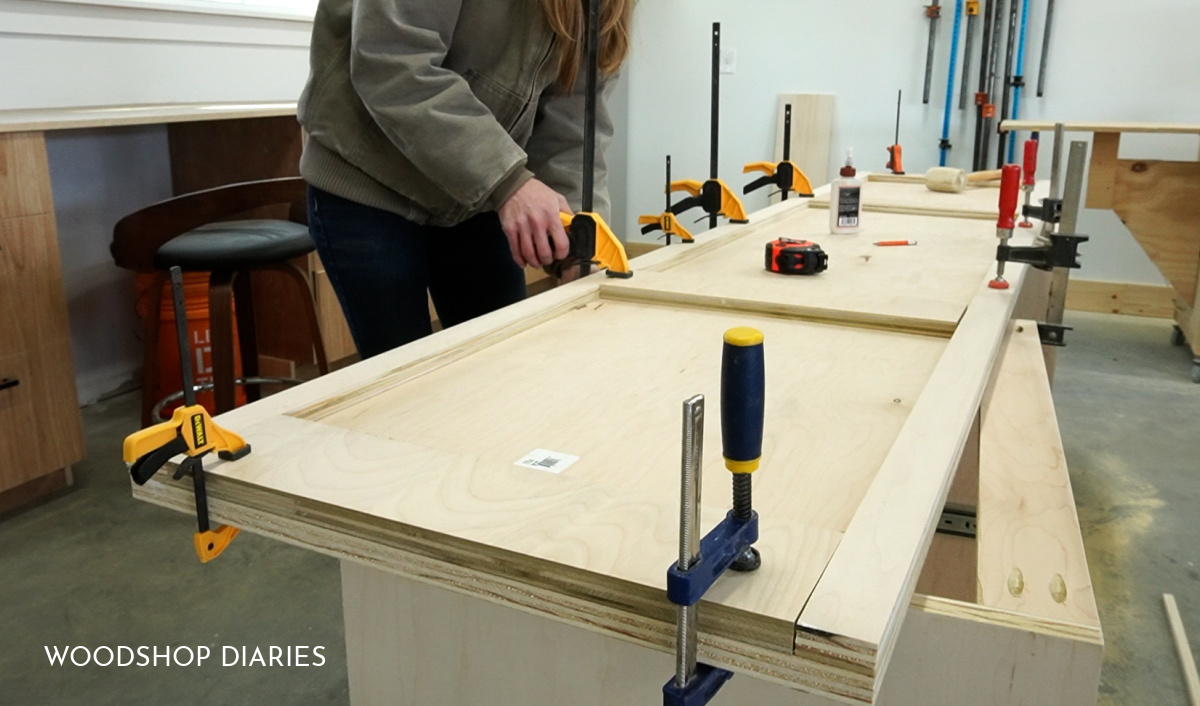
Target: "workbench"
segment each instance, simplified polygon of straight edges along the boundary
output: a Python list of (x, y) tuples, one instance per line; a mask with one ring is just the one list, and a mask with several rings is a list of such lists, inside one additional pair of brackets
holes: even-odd
[[(255, 450), (236, 464), (207, 460), (209, 507), (215, 520), (340, 558), (352, 702), (359, 703), (659, 704), (662, 686), (673, 673), (674, 606), (664, 597), (665, 573), (678, 554), (680, 402), (696, 393), (707, 394), (716, 410), (722, 332), (731, 326), (754, 325), (765, 333), (768, 389), (762, 468), (754, 478), (763, 567), (753, 574), (724, 576), (700, 604), (701, 658), (738, 673), (714, 703), (812, 704), (1095, 703), (1103, 642), (1035, 325), (1012, 318), (1044, 309), (1045, 293), (1024, 286), (1026, 267), (1009, 267), (1010, 291), (989, 290), (996, 240), (991, 222), (931, 215), (877, 214), (860, 236), (830, 236), (826, 213), (795, 199), (752, 214), (749, 225), (722, 227), (635, 259), (629, 281), (591, 276), (223, 415), (216, 422), (245, 436)], [(763, 243), (780, 236), (815, 238), (830, 255), (830, 271), (815, 277), (784, 277), (763, 271)], [(715, 412), (705, 433), (702, 529), (707, 532), (729, 508)], [(191, 484), (161, 473), (133, 493), (142, 500), (193, 513)], [(978, 512), (977, 539), (935, 534), (947, 503)], [(514, 465), (539, 448), (579, 457), (570, 467)], [(919, 247), (876, 248), (872, 240), (918, 238)]]
[[(1200, 160), (1171, 161), (1119, 158), (1121, 135), (1135, 133), (1200, 135), (1200, 125), (1188, 124), (1100, 122), (1091, 123), (1064, 123), (1065, 132), (1091, 132), (1093, 137), (1085, 205), (1089, 208), (1114, 210), (1170, 284), (1174, 292), (1175, 343), (1189, 345), (1194, 358), (1191, 375), (1194, 382), (1200, 383)], [(1027, 121), (1003, 121), (1001, 131), (1054, 130), (1054, 123)]]

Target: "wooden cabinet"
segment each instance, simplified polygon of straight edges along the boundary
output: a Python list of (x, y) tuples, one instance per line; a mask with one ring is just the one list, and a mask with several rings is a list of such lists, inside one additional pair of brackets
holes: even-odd
[(0, 514), (35, 497), (69, 485), (69, 465), (83, 459), (84, 449), (69, 343), (67, 315), (44, 141), (41, 133), (0, 133)]

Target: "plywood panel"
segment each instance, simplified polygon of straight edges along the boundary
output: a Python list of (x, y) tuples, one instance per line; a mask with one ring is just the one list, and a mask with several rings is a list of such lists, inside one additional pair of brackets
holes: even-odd
[(1104, 647), (1098, 630), (938, 598), (919, 596), (912, 603), (878, 703), (882, 706), (928, 706), (932, 704), (970, 704), (980, 706), (1011, 706), (1015, 704), (1052, 704), (1056, 706), (1095, 706)]
[(979, 520), (979, 600), (982, 605), (1013, 610), (1026, 615), (1064, 621), (1099, 628), (1099, 621), (1075, 506), (1036, 324), (1025, 320), (1014, 325), (994, 384), (985, 397), (980, 451), (981, 473)]
[[(779, 214), (735, 233), (721, 245), (696, 252), (656, 267), (640, 269), (633, 279), (606, 285), (617, 297), (623, 289), (644, 297), (656, 292), (719, 301), (721, 306), (742, 306), (748, 302), (769, 303), (775, 310), (795, 315), (877, 323), (950, 333), (988, 271), (996, 243), (993, 227), (975, 221), (877, 214), (858, 235), (830, 235), (827, 230), (827, 212), (806, 209), (799, 203), (792, 209), (784, 204)], [(829, 254), (829, 270), (817, 276), (786, 276), (767, 272), (764, 265), (766, 243), (779, 237), (814, 240)], [(877, 247), (875, 240), (915, 240), (919, 245), (908, 247)]]
[[(266, 469), (247, 462), (221, 467), (237, 477), (451, 535), (661, 590), (664, 570), (676, 552), (680, 401), (700, 391), (716, 402), (721, 334), (733, 325), (757, 325), (767, 334), (770, 381), (763, 469), (756, 476), (759, 511), (765, 519), (762, 552), (773, 559), (754, 577), (731, 577), (712, 592), (714, 601), (790, 625), (775, 636), (788, 644), (793, 620), (870, 481), (945, 344), (937, 339), (723, 313), (598, 301), (441, 368), (406, 371), (352, 396), (348, 403), (307, 414), (296, 462), (321, 456), (315, 477), (295, 476), (296, 465), (272, 450)], [(714, 415), (707, 430), (704, 526), (713, 526), (729, 506), (729, 478), (720, 461), (720, 434)], [(559, 475), (515, 467), (514, 462), (537, 447), (577, 455), (581, 460)], [(369, 460), (386, 448), (385, 475)], [(891, 372), (902, 359), (910, 374), (898, 377)], [(256, 440), (271, 426), (247, 429)]]
[(1073, 278), (1067, 293), (1066, 308), (1072, 310), (1171, 319), (1175, 313), (1174, 294), (1172, 287), (1077, 279)]
[(782, 161), (783, 154), (784, 109), (789, 103), (792, 107), (791, 160), (808, 178), (814, 187), (828, 183), (830, 154), (835, 97), (831, 94), (783, 94), (779, 96), (774, 162)]
[(1112, 202), (1113, 209), (1129, 229), (1184, 302), (1190, 304), (1195, 301), (1197, 273), (1200, 268), (1200, 214), (1200, 163), (1119, 160)]
[[(654, 702), (674, 666), (664, 644), (656, 650), (629, 643), (626, 636), (595, 632), (580, 624), (566, 625), (343, 560), (342, 569), (351, 697), (356, 702), (488, 704), (517, 703), (538, 706), (557, 704), (637, 704)], [(1102, 649), (1094, 635), (1055, 623), (919, 595), (909, 607), (902, 644), (879, 701), (880, 706), (1059, 704), (1066, 706), (1094, 705)], [(772, 706), (832, 706), (846, 701), (787, 688), (766, 675), (745, 672), (740, 664), (729, 664), (736, 672), (712, 703)], [(726, 664), (717, 653), (702, 645), (700, 659)]]
[[(655, 703), (661, 699), (661, 686), (673, 673), (673, 658), (664, 651), (652, 650), (574, 625), (567, 625), (344, 561), (342, 565), (343, 605), (346, 618), (350, 690), (352, 703), (451, 704), (462, 706), (502, 704), (596, 706)], [(834, 706), (837, 702), (740, 673), (723, 687), (714, 703), (766, 706)]]

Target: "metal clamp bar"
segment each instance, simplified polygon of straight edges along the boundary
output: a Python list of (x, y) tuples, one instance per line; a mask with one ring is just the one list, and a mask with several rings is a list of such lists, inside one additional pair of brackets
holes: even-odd
[[(1062, 206), (1062, 215), (1057, 239), (1061, 239), (1063, 234), (1076, 234), (1082, 198), (1082, 189), (1086, 167), (1087, 143), (1083, 141), (1073, 141), (1070, 147)], [(1067, 291), (1069, 284), (1069, 268), (1060, 265), (1055, 271), (1051, 283), (1046, 318), (1046, 322), (1052, 325), (1060, 325), (1064, 319)], [(1056, 342), (1049, 345), (1063, 345), (1061, 331)]]
[[(704, 395), (695, 395), (683, 403), (683, 415), (682, 434), (683, 438), (679, 559), (677, 565), (681, 571), (687, 572), (701, 559), (699, 536), (703, 443)], [(681, 688), (685, 687), (691, 676), (696, 673), (697, 651), (697, 626), (696, 605), (679, 605), (676, 640), (676, 684)]]

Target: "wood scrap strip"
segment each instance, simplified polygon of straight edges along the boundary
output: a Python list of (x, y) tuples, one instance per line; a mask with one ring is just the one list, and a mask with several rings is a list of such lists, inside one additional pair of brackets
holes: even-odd
[(1191, 706), (1200, 706), (1200, 677), (1180, 615), (1176, 600), (1173, 594), (1164, 594), (1163, 599), (1174, 642), (1181, 664), (1187, 688)]

